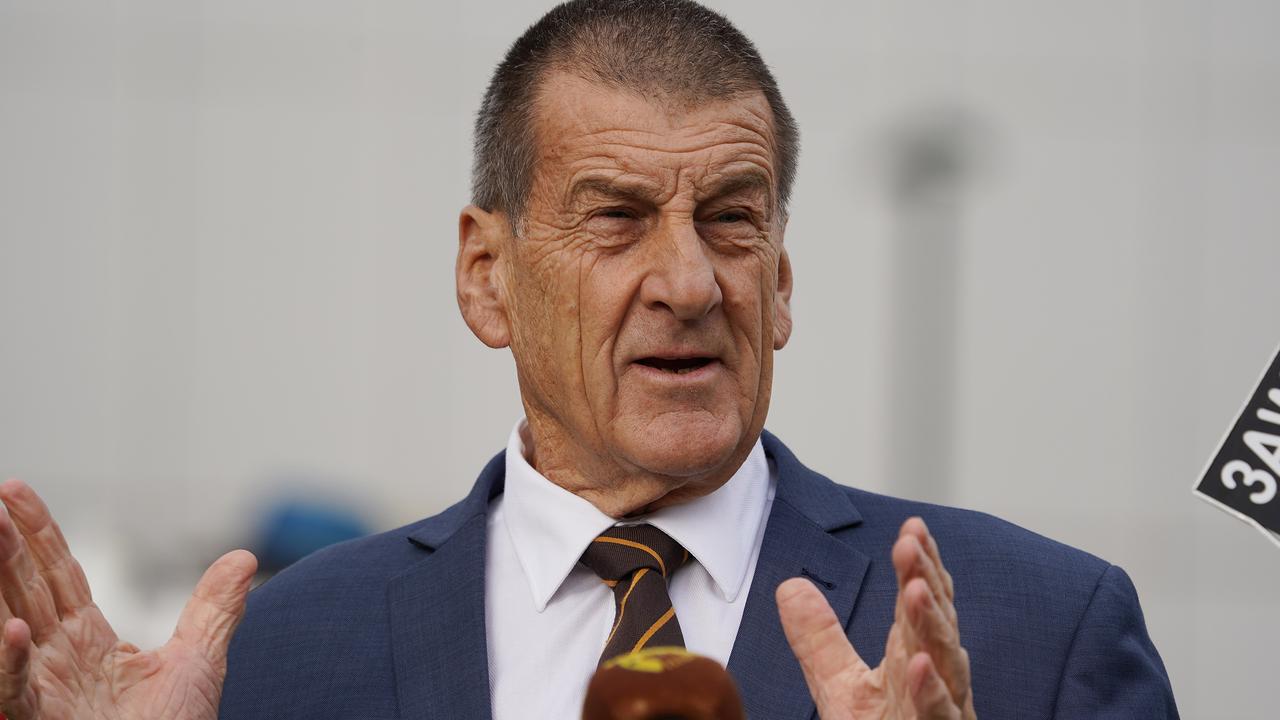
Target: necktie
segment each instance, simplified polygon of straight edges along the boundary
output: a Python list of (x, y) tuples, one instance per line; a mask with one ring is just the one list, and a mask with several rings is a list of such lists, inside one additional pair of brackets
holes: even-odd
[(646, 525), (612, 527), (594, 540), (582, 556), (582, 562), (613, 589), (615, 602), (615, 619), (601, 659), (602, 663), (614, 657), (646, 647), (669, 646), (684, 647), (684, 640), (669, 597), (667, 583), (671, 574), (688, 560), (689, 553), (674, 540), (655, 527)]

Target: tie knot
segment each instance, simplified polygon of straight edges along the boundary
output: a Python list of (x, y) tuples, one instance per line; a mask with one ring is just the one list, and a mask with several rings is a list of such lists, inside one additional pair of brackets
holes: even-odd
[(616, 526), (609, 529), (593, 540), (582, 556), (582, 562), (607, 583), (612, 584), (629, 576), (644, 567), (660, 573), (665, 579), (688, 560), (689, 554), (680, 544), (652, 525), (644, 524), (632, 526)]

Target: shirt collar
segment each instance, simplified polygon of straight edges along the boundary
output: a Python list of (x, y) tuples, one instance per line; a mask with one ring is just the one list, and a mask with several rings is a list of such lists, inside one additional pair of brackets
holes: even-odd
[(614, 524), (651, 523), (680, 543), (710, 575), (722, 597), (732, 603), (744, 588), (757, 533), (765, 519), (769, 485), (769, 467), (759, 439), (738, 471), (716, 491), (696, 499), (619, 523), (584, 499), (556, 485), (535, 470), (526, 459), (521, 431), (526, 426), (523, 418), (512, 429), (505, 455), (506, 475), (502, 515), (513, 546), (531, 590), (536, 609), (541, 613), (567, 578), (592, 540)]

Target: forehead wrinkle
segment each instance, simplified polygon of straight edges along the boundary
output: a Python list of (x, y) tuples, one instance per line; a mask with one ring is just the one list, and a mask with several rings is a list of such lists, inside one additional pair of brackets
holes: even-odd
[[(778, 151), (774, 114), (762, 90), (746, 89), (717, 97), (687, 97), (666, 94), (652, 95), (633, 88), (615, 87), (561, 66), (552, 69), (539, 85), (534, 100), (535, 109), (532, 126), (538, 160), (563, 161), (585, 145), (593, 153), (615, 146), (668, 153), (689, 153), (741, 144), (753, 145), (771, 170)], [(629, 106), (637, 101), (649, 109), (665, 108), (663, 119), (654, 121), (649, 127), (633, 127), (637, 111)], [(556, 88), (566, 88), (570, 94), (566, 105), (554, 102)], [(733, 136), (717, 142), (706, 143), (706, 135), (724, 133)], [(737, 117), (726, 119), (722, 111), (727, 108)], [(560, 131), (555, 130), (553, 118), (560, 119)], [(613, 102), (605, 100), (609, 95), (618, 99)], [(606, 109), (603, 117), (599, 112), (602, 107)]]
[[(719, 151), (725, 148), (744, 146), (758, 149), (767, 148), (772, 152), (771, 146), (754, 138), (740, 138), (709, 142), (700, 136), (687, 138), (688, 142), (682, 143), (645, 143), (634, 140), (614, 139), (603, 139), (592, 145), (592, 150), (620, 148), (629, 151), (646, 151), (672, 155), (688, 155)], [(655, 138), (674, 139), (670, 133), (645, 133)]]
[(706, 187), (720, 195), (740, 188), (715, 189), (704, 178), (730, 174), (738, 164), (758, 167), (756, 174), (767, 178), (769, 202), (776, 205), (774, 147), (768, 113), (745, 107), (745, 120), (713, 120), (698, 124), (699, 118), (688, 118), (691, 124), (665, 131), (611, 125), (597, 130), (578, 124), (578, 132), (552, 140), (542, 155), (550, 168), (569, 167), (568, 178), (553, 183), (560, 186), (562, 207), (569, 208), (591, 190), (608, 197), (636, 198), (659, 205), (681, 195), (716, 197)]
[[(657, 129), (638, 128), (612, 125), (598, 129), (583, 128), (579, 133), (558, 140), (557, 147), (565, 149), (569, 143), (583, 143), (592, 148), (622, 147), (627, 149), (679, 154), (695, 153), (744, 144), (767, 149), (770, 155), (775, 153), (771, 124), (762, 120), (759, 127), (753, 127), (754, 123), (720, 120), (700, 121), (696, 118), (689, 118), (688, 122), (693, 124)], [(759, 119), (759, 115), (749, 110), (750, 116)], [(726, 136), (723, 140), (707, 136)]]
[[(759, 151), (759, 146), (751, 143), (738, 143), (733, 145), (727, 144), (708, 148), (697, 161), (673, 168), (654, 158), (628, 157), (622, 154), (594, 154), (574, 161), (570, 164), (580, 166), (570, 172), (565, 185), (570, 188), (592, 184), (634, 188), (636, 192), (656, 195), (661, 193), (667, 179), (673, 171), (678, 175), (685, 175), (692, 171), (701, 171), (702, 177), (721, 176), (735, 174), (754, 174), (767, 183), (772, 182), (774, 175), (770, 156)], [(737, 166), (745, 166), (749, 168), (740, 173), (734, 173)], [(632, 145), (616, 144), (630, 150), (637, 149)], [(699, 151), (687, 151), (678, 154), (693, 154)]]
[(732, 144), (749, 143), (766, 147), (772, 151), (772, 133), (770, 128), (766, 123), (760, 128), (752, 127), (749, 123), (721, 120), (704, 124), (697, 132), (688, 136), (688, 140), (697, 140), (711, 134), (744, 135), (750, 136), (731, 140)]

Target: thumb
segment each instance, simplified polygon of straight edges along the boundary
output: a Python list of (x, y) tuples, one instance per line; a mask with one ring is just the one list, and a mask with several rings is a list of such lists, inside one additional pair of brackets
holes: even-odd
[(257, 567), (257, 561), (253, 554), (245, 550), (235, 550), (222, 556), (205, 571), (180, 616), (174, 637), (195, 647), (217, 668), (224, 668), (228, 646), (233, 632), (244, 614), (247, 595)]
[(837, 694), (848, 687), (851, 676), (867, 668), (849, 641), (833, 610), (816, 586), (804, 578), (793, 578), (781, 583), (776, 592), (776, 598), (785, 635), (803, 670), (810, 692), (818, 706), (820, 717), (825, 705)]

